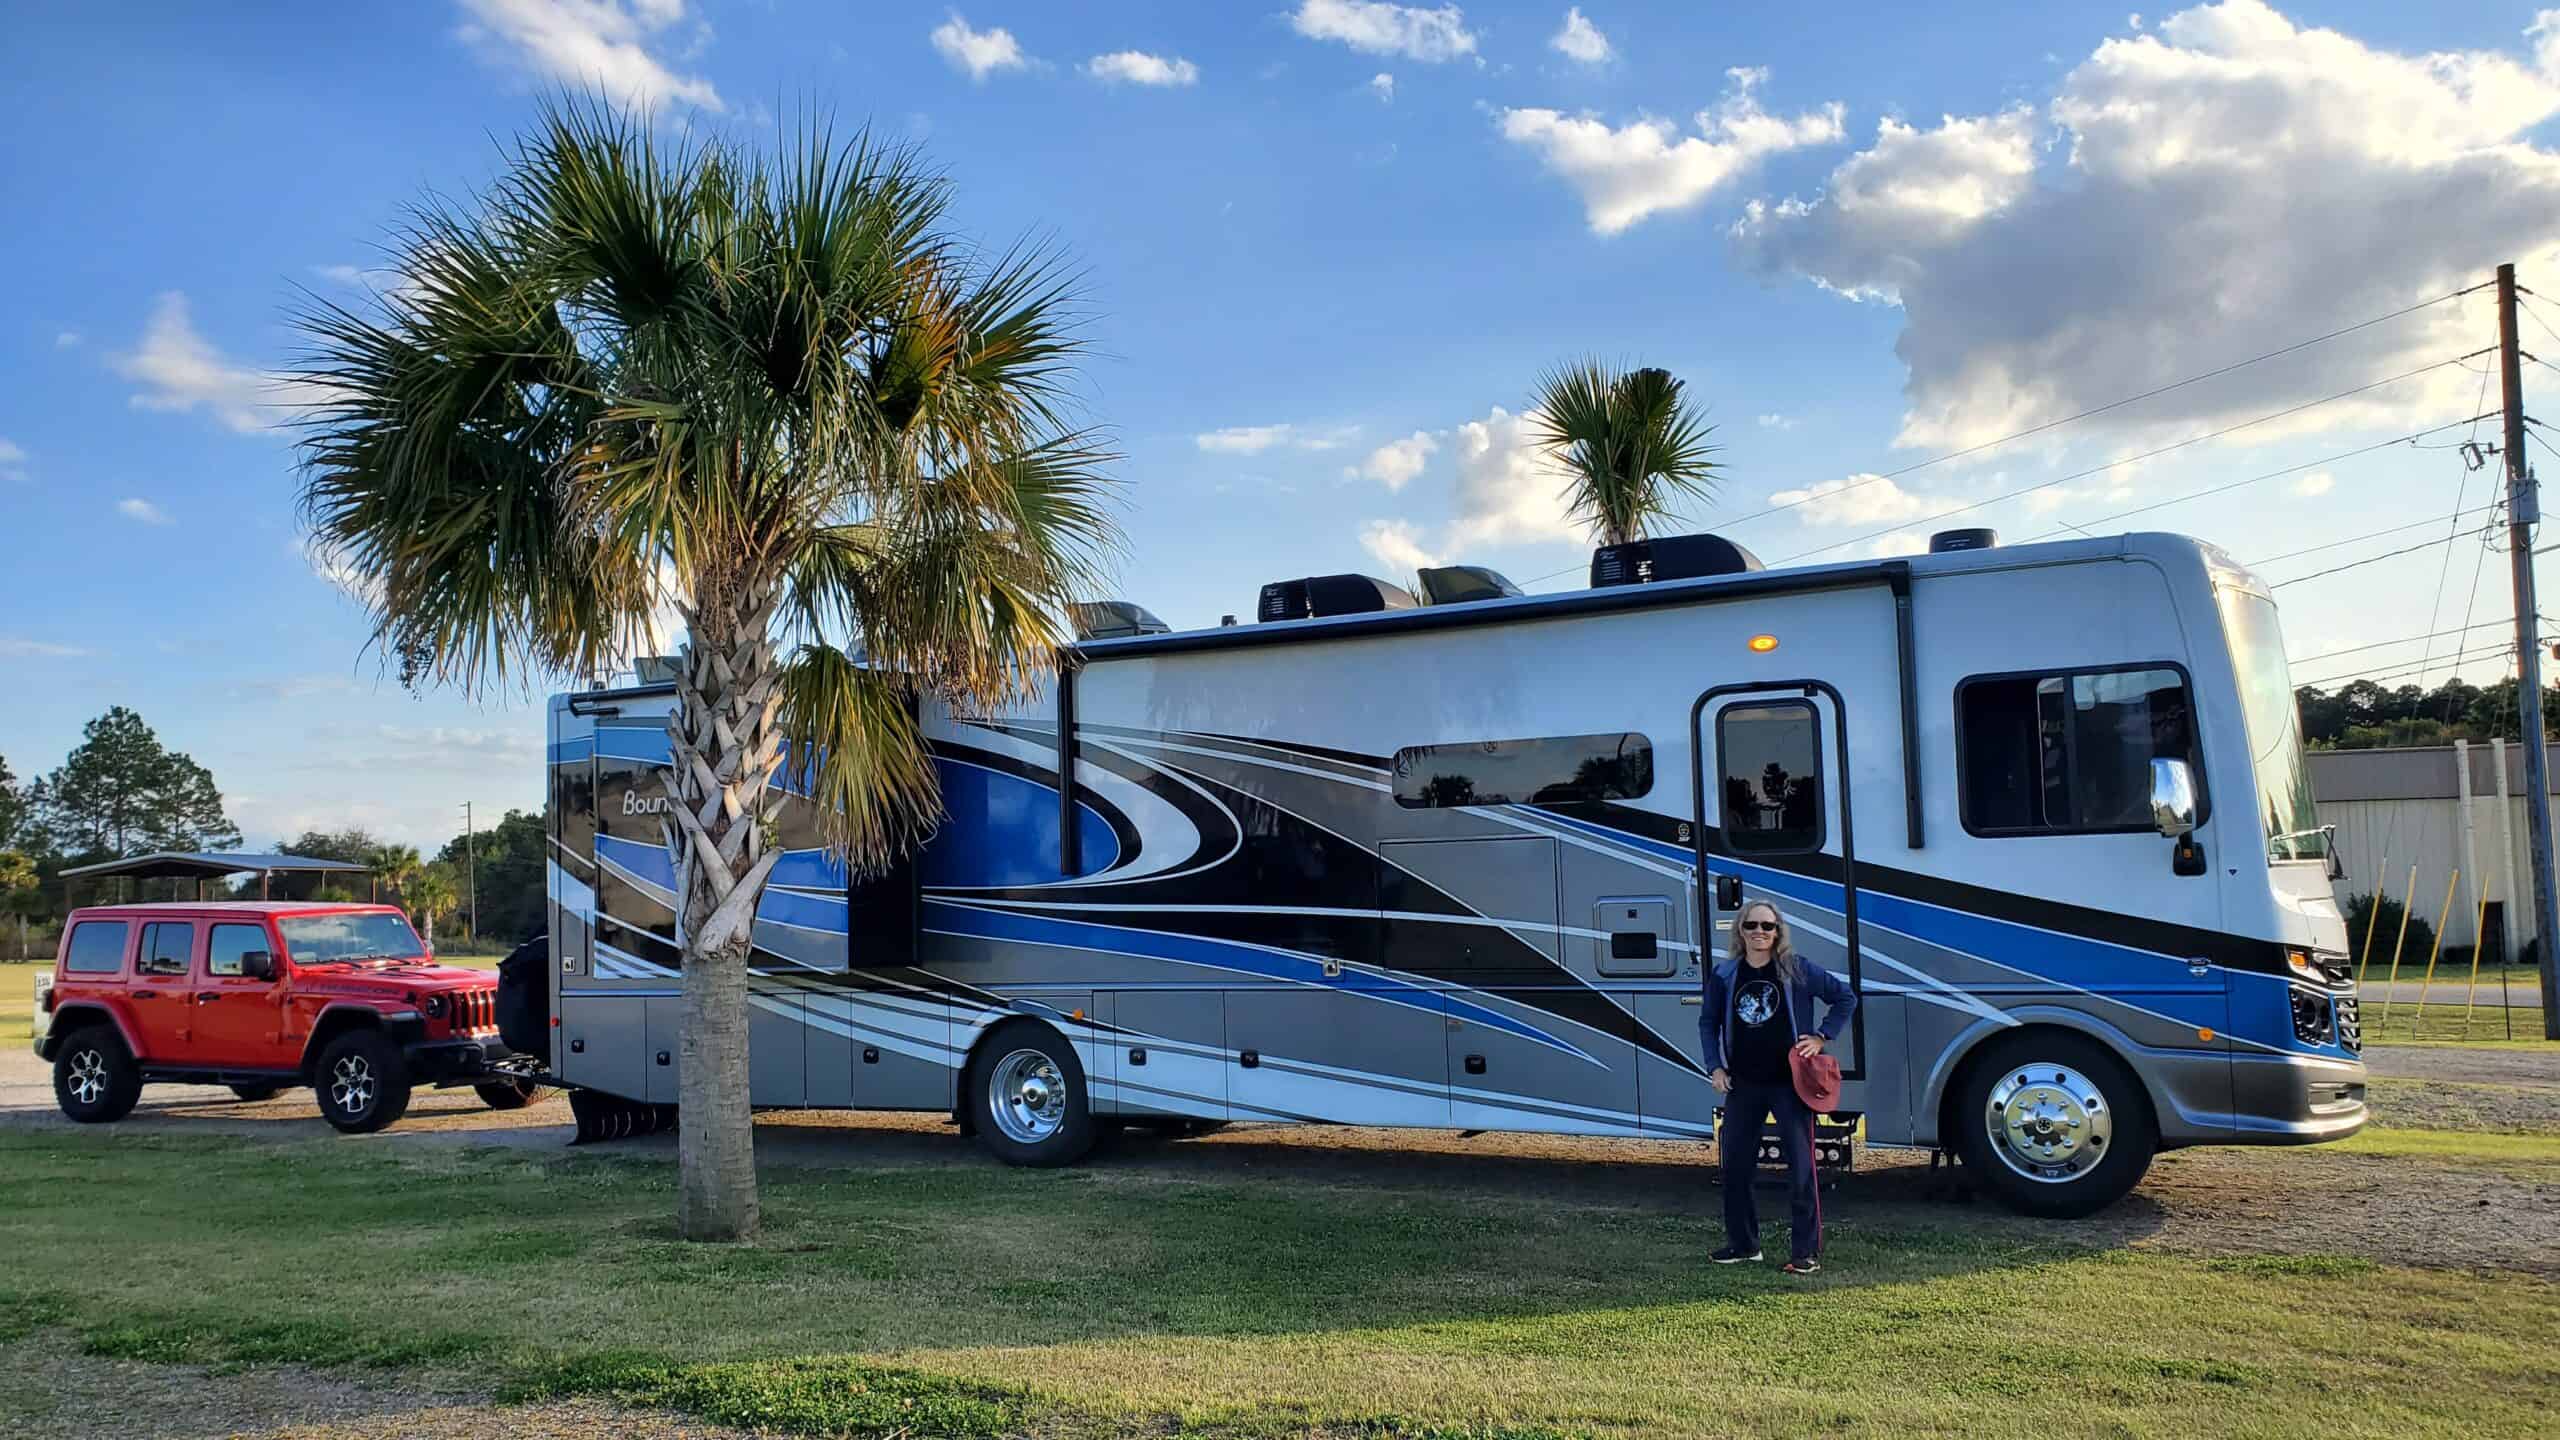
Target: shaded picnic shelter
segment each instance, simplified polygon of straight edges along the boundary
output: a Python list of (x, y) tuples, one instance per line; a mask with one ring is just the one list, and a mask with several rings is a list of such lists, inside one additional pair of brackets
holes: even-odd
[[(255, 873), (258, 877), (257, 899), (307, 898), (330, 877), (347, 878), (371, 873), (369, 866), (358, 863), (295, 855), (236, 852), (163, 852), (68, 868), (60, 872), (67, 886), (73, 881), (150, 880), (193, 881), (194, 900), (205, 900), (206, 881), (229, 882), (233, 876)], [(293, 877), (314, 877), (302, 880), (300, 896), (291, 895)]]

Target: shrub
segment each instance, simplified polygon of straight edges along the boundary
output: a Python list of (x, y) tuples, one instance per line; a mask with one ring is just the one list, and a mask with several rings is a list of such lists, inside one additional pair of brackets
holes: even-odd
[(2380, 915), (2375, 916), (2376, 896), (2366, 893), (2351, 896), (2346, 911), (2349, 942), (2360, 976), (2369, 968), (2364, 949), (2369, 931), (2373, 950), (2370, 965), (2387, 969), (2397, 944), (2404, 969), (2412, 960), (2422, 968), (2436, 940), (2433, 925), (2420, 916), (2408, 916), (2405, 943), (2399, 936), (2406, 909), (2403, 901), (2384, 895), (2379, 898)]

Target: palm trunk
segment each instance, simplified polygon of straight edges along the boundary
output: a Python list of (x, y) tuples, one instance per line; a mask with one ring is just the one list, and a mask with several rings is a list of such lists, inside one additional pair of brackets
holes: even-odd
[(688, 621), (689, 645), (679, 668), (677, 706), (670, 718), (672, 817), (669, 840), (679, 855), (685, 1009), (679, 1044), (679, 1231), (688, 1240), (733, 1240), (753, 1236), (761, 1218), (754, 1162), (748, 1050), (748, 967), (755, 907), (780, 851), (765, 849), (760, 821), (766, 785), (781, 757), (779, 669), (767, 633), (780, 588), (767, 582), (751, 586), (699, 585)]

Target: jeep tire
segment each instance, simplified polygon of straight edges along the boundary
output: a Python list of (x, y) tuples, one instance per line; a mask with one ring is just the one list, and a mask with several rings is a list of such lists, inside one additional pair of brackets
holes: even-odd
[(402, 1048), (377, 1029), (353, 1029), (341, 1034), (322, 1049), (312, 1079), (323, 1117), (341, 1133), (362, 1134), (380, 1131), (399, 1120), (410, 1102), (412, 1082)]
[(110, 1123), (124, 1118), (136, 1105), (141, 1089), (140, 1070), (115, 1028), (102, 1024), (80, 1028), (63, 1041), (56, 1055), (53, 1084), (61, 1113), (79, 1124)]

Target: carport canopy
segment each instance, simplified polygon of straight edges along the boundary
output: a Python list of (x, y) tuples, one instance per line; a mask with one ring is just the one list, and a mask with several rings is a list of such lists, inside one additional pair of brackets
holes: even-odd
[(194, 879), (201, 898), (202, 882), (247, 873), (260, 875), (260, 896), (265, 899), (272, 877), (279, 874), (369, 874), (369, 866), (358, 863), (287, 854), (262, 854), (242, 852), (163, 852), (68, 868), (60, 872), (65, 880), (144, 879)]

